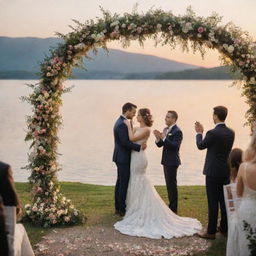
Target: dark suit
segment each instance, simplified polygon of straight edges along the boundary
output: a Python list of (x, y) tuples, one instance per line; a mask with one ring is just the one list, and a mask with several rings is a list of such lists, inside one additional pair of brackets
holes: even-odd
[(126, 207), (125, 203), (127, 191), (130, 175), (130, 170), (131, 150), (140, 151), (141, 146), (130, 141), (129, 139), (127, 126), (124, 122), (125, 117), (120, 116), (116, 122), (114, 126), (114, 140), (115, 144), (114, 148), (113, 159), (117, 166), (117, 179), (115, 189), (115, 207), (116, 211), (121, 213), (125, 213), (125, 209)]
[(227, 232), (227, 218), (225, 206), (223, 190), (223, 185), (229, 184), (229, 175), (228, 158), (233, 145), (234, 139), (234, 132), (230, 129), (224, 124), (219, 124), (213, 129), (207, 132), (205, 138), (203, 139), (201, 134), (197, 134), (196, 141), (198, 149), (202, 150), (207, 148), (207, 152), (205, 162), (203, 173), (206, 177), (206, 189), (208, 201), (208, 234), (215, 234), (216, 232), (218, 216), (219, 206), (221, 210), (221, 220), (220, 227), (223, 232)]
[(183, 138), (183, 136), (182, 132), (177, 125), (174, 125), (168, 133), (165, 139), (166, 140), (160, 140), (155, 144), (159, 147), (163, 147), (161, 164), (163, 165), (164, 169), (165, 178), (168, 194), (169, 203), (169, 207), (173, 212), (177, 213), (178, 203), (177, 177), (177, 171), (178, 167), (181, 163), (179, 153), (180, 146)]

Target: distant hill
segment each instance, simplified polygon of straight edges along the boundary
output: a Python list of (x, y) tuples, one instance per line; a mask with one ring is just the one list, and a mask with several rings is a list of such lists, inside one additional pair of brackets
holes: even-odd
[(214, 79), (218, 80), (233, 79), (236, 75), (230, 73), (229, 69), (225, 66), (220, 66), (222, 67), (208, 68), (203, 68), (193, 69), (176, 72), (167, 72), (156, 75), (155, 79), (181, 79), (183, 80), (188, 79), (203, 80)]
[[(85, 60), (86, 68), (90, 71), (95, 73), (100, 72), (129, 73), (152, 72), (158, 72), (179, 71), (187, 69), (191, 69), (198, 68), (198, 66), (187, 64), (149, 55), (132, 53), (119, 50), (109, 49), (109, 55), (101, 49), (100, 48), (97, 56), (95, 56), (91, 53), (88, 54), (95, 59), (93, 60)], [(18, 71), (33, 72), (38, 70), (38, 63), (43, 60), (45, 55), (49, 55), (49, 47), (55, 47), (62, 40), (58, 38), (45, 38), (47, 39), (26, 37), (22, 38), (18, 38), (0, 37), (0, 71)]]
[[(95, 60), (85, 60), (87, 71), (80, 69), (74, 69), (72, 78), (77, 79), (232, 79), (227, 67), (218, 67), (209, 69), (170, 60), (149, 55), (132, 53), (113, 49), (109, 49), (109, 55), (100, 48), (96, 57), (91, 53), (88, 55)], [(43, 60), (45, 55), (48, 55), (50, 47), (56, 47), (62, 40), (58, 38), (45, 38), (47, 39), (29, 37), (19, 38), (0, 37), (0, 79), (38, 79), (39, 62)]]
[[(90, 71), (86, 72), (82, 70), (74, 70), (73, 75), (70, 79), (116, 79), (139, 80), (171, 80), (184, 80), (188, 79), (199, 80), (218, 80), (233, 79), (235, 76), (230, 74), (227, 67), (217, 67), (215, 68), (202, 68), (177, 72), (170, 72), (162, 73), (158, 72), (136, 73), (122, 73), (106, 71), (92, 72)], [(0, 71), (0, 79), (37, 79), (39, 78), (34, 72), (24, 71)]]

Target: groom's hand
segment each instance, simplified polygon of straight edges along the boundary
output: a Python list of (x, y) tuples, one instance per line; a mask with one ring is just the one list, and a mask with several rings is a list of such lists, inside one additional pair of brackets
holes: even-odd
[(147, 145), (148, 144), (144, 143), (141, 145), (141, 149), (144, 150), (147, 148)]

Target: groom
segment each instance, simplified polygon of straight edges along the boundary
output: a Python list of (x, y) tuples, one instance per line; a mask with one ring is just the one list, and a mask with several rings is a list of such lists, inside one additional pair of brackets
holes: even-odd
[(198, 234), (200, 237), (208, 239), (215, 239), (215, 235), (217, 227), (219, 205), (221, 212), (221, 218), (219, 230), (222, 234), (227, 234), (227, 217), (224, 199), (223, 185), (229, 184), (229, 174), (228, 159), (234, 140), (234, 131), (226, 126), (225, 121), (228, 111), (226, 107), (222, 106), (214, 107), (213, 116), (213, 120), (215, 124), (215, 128), (207, 132), (203, 139), (203, 134), (204, 130), (202, 125), (198, 122), (195, 123), (195, 129), (197, 133), (196, 138), (196, 143), (199, 150), (207, 149), (207, 152), (205, 161), (203, 174), (206, 176), (206, 190), (208, 202), (208, 227), (206, 232), (202, 232)]
[(121, 216), (125, 216), (126, 205), (125, 203), (128, 186), (130, 175), (130, 170), (131, 150), (139, 151), (142, 149), (143, 151), (146, 147), (146, 144), (139, 145), (134, 143), (129, 140), (128, 132), (128, 128), (124, 121), (128, 119), (131, 120), (135, 115), (137, 106), (131, 103), (125, 103), (122, 108), (122, 114), (117, 120), (114, 126), (114, 143), (115, 143), (113, 156), (113, 160), (116, 164), (117, 168), (117, 179), (115, 189), (115, 213)]
[(159, 147), (163, 147), (161, 164), (163, 165), (165, 178), (168, 194), (169, 204), (169, 208), (175, 213), (177, 213), (178, 205), (178, 201), (177, 178), (177, 171), (178, 167), (181, 163), (180, 160), (179, 151), (180, 147), (183, 137), (182, 131), (180, 129), (176, 124), (177, 118), (178, 120), (178, 115), (176, 111), (171, 110), (166, 113), (165, 122), (167, 126), (162, 133), (157, 130), (154, 130), (154, 134), (156, 138), (156, 145)]

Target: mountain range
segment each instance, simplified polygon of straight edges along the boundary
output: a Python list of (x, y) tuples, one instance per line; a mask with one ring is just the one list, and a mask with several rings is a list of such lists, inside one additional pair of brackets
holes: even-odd
[[(73, 70), (73, 78), (82, 79), (231, 79), (225, 68), (206, 69), (193, 65), (145, 54), (132, 53), (120, 50), (110, 49), (108, 53), (100, 48), (96, 56), (90, 51), (88, 55), (93, 59), (84, 59), (84, 61), (87, 71), (77, 68)], [(20, 38), (0, 37), (0, 79), (38, 79), (37, 73), (39, 69), (39, 63), (43, 60), (45, 56), (50, 54), (49, 49), (57, 46), (63, 39), (57, 38), (44, 38), (24, 37)]]

